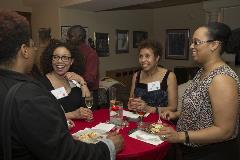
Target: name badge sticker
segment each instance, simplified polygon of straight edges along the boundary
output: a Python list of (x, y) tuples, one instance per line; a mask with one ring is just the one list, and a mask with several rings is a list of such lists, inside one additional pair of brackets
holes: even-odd
[(51, 89), (51, 93), (57, 98), (55, 99), (60, 99), (64, 97), (68, 96), (68, 95), (64, 87), (62, 87), (52, 90)]
[(160, 82), (158, 81), (154, 81), (156, 82), (152, 82), (147, 84), (148, 88), (148, 92), (152, 91), (159, 90), (161, 89), (160, 84)]

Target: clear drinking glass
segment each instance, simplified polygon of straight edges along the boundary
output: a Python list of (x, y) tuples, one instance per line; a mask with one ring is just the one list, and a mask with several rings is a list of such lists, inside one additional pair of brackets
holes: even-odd
[(144, 125), (143, 118), (146, 113), (146, 111), (144, 110), (138, 110), (136, 111), (140, 118), (140, 121), (138, 123), (138, 127), (139, 129), (143, 129)]
[[(85, 98), (85, 104), (88, 109), (91, 109), (93, 105), (93, 95), (91, 91), (90, 94), (90, 95), (86, 97)], [(91, 119), (90, 119), (86, 121), (91, 121)]]

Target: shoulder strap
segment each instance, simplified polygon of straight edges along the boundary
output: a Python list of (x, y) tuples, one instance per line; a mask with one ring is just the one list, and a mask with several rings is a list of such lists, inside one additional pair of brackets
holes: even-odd
[(23, 82), (21, 82), (12, 86), (9, 90), (6, 96), (5, 100), (1, 109), (2, 119), (1, 118), (1, 122), (2, 146), (3, 150), (4, 160), (10, 160), (12, 159), (12, 155), (11, 138), (11, 128), (12, 112), (13, 104), (15, 95), (18, 89), (22, 86)]

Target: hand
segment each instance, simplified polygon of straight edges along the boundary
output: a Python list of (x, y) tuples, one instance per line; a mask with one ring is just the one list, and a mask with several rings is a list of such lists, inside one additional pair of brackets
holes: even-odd
[(74, 119), (92, 119), (93, 117), (92, 111), (90, 109), (82, 107), (81, 107), (76, 110), (72, 112)]
[(80, 82), (80, 86), (81, 85), (86, 83), (82, 76), (80, 76), (80, 75), (73, 72), (68, 72), (66, 73), (65, 73), (64, 77), (68, 80), (74, 80), (78, 82), (79, 84)]
[(106, 137), (112, 141), (115, 147), (116, 152), (117, 152), (121, 151), (124, 145), (124, 141), (123, 137), (115, 132), (111, 133)]
[(179, 132), (175, 131), (172, 127), (164, 126), (159, 133), (160, 138), (161, 138), (165, 141), (167, 141), (173, 143), (183, 143), (185, 140), (185, 136), (184, 132)]
[(136, 107), (137, 108), (135, 104), (134, 106), (133, 99), (135, 98), (129, 98), (128, 103), (128, 109), (131, 110), (136, 111)]
[(132, 110), (136, 111), (137, 110), (142, 110), (147, 112), (149, 110), (149, 106), (147, 105), (145, 101), (143, 101), (140, 97), (138, 98), (130, 98), (129, 102), (129, 106), (131, 107), (128, 107)]
[(166, 120), (174, 120), (178, 118), (176, 117), (178, 117), (176, 112), (168, 111), (170, 110), (166, 110), (161, 112), (160, 113), (160, 117)]
[(88, 85), (83, 85), (82, 87), (81, 85), (82, 97), (89, 97), (90, 96), (90, 92), (87, 86)]

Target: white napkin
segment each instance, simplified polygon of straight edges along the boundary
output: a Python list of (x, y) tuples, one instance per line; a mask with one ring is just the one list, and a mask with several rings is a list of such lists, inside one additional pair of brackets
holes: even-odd
[(156, 145), (156, 146), (162, 143), (163, 141), (161, 140), (159, 136), (147, 133), (143, 131), (139, 130), (136, 131), (129, 135), (131, 137), (135, 139), (137, 139), (144, 142), (154, 145)]
[(114, 124), (100, 123), (95, 126), (91, 128), (93, 129), (97, 129), (102, 130), (106, 132), (108, 132), (116, 126)]
[[(129, 111), (123, 110), (123, 116), (124, 116), (131, 118), (136, 119), (140, 116), (139, 115)], [(143, 116), (146, 117), (151, 113), (147, 113)]]

